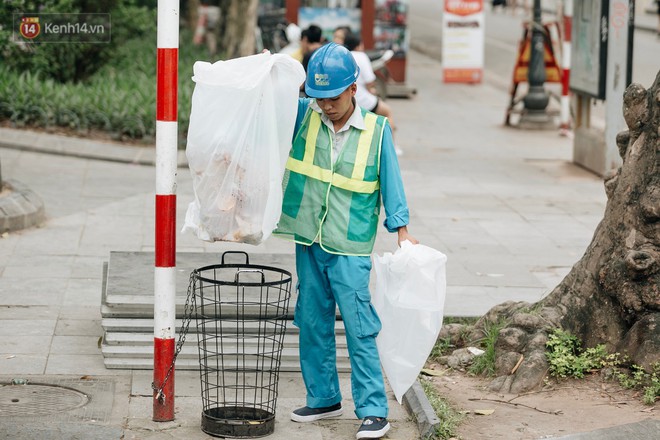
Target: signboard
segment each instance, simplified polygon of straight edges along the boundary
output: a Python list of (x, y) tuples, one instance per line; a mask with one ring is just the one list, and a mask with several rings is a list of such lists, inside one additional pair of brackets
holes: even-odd
[(328, 41), (332, 41), (333, 37), (333, 33), (336, 28), (340, 26), (346, 26), (350, 27), (351, 31), (360, 34), (361, 30), (361, 9), (333, 8), (302, 7), (299, 9), (298, 24), (303, 30), (313, 24), (318, 26), (322, 29), (324, 38)]
[(605, 89), (608, 37), (608, 0), (585, 0), (574, 2), (573, 18), (570, 83), (571, 91), (599, 99), (605, 99)]
[(442, 45), (443, 81), (447, 83), (453, 82), (466, 83), (478, 83), (482, 81), (484, 64), (484, 9), (483, 0), (445, 0), (442, 24)]

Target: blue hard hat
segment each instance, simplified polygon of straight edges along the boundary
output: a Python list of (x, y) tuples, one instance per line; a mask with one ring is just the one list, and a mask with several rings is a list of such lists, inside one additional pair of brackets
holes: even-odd
[(305, 91), (308, 96), (314, 98), (330, 98), (338, 96), (352, 84), (355, 82), (359, 74), (359, 69), (351, 53), (343, 46), (333, 43), (328, 43), (315, 51), (310, 58), (308, 65), (307, 76), (305, 84)]

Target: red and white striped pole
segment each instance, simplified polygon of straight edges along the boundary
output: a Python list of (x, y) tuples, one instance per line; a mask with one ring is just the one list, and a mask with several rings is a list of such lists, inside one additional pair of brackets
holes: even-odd
[[(156, 162), (155, 231), (154, 320), (154, 370), (153, 421), (174, 421), (174, 373), (173, 364), (175, 349), (175, 332), (176, 306), (175, 301), (176, 281), (175, 277), (176, 233), (176, 189), (178, 128), (177, 117), (179, 22), (179, 0), (158, 0), (157, 42), (157, 81)], [(162, 389), (162, 393), (155, 391)]]
[(572, 27), (573, 0), (564, 0), (563, 7), (563, 28), (564, 28), (562, 44), (562, 92), (560, 100), (560, 134), (564, 135), (568, 135), (571, 127), (570, 102), (569, 82), (570, 74)]

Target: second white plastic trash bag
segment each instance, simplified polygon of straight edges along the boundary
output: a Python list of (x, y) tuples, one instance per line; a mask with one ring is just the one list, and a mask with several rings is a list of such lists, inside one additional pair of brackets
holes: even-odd
[(401, 403), (403, 395), (412, 386), (428, 357), (436, 341), (442, 325), (446, 288), (446, 256), (441, 252), (420, 244), (414, 245), (408, 241), (404, 241), (395, 253), (386, 253), (382, 256), (373, 255), (373, 265), (376, 276), (376, 287), (372, 301), (382, 323), (382, 328), (376, 340), (383, 369), (397, 399)]
[(192, 231), (203, 241), (227, 241), (259, 244), (269, 236), (279, 220), (282, 200), (282, 176), (291, 145), (297, 109), (299, 87), (306, 77), (301, 64), (286, 55), (263, 53), (256, 55), (212, 63), (198, 61), (194, 65), (194, 88), (186, 150), (186, 154), (193, 179), (194, 200), (188, 207), (183, 232)]

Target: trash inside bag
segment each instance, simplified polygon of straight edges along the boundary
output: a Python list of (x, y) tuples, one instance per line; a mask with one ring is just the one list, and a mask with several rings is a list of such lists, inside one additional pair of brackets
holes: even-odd
[(406, 240), (394, 254), (386, 252), (383, 256), (373, 255), (373, 265), (376, 276), (376, 287), (372, 302), (382, 323), (382, 328), (376, 340), (381, 362), (386, 376), (399, 403), (407, 390), (412, 386), (425, 363), (436, 341), (442, 325), (446, 288), (446, 256), (441, 252), (420, 244), (414, 245)]
[(269, 237), (280, 216), (282, 197), (282, 178), (291, 143), (297, 110), (298, 89), (306, 76), (300, 63), (286, 55), (263, 53), (258, 55), (211, 63), (198, 61), (193, 65), (195, 87), (193, 93), (186, 154), (193, 180), (194, 200), (188, 207), (182, 232), (191, 231), (204, 241), (226, 241), (259, 244)]

